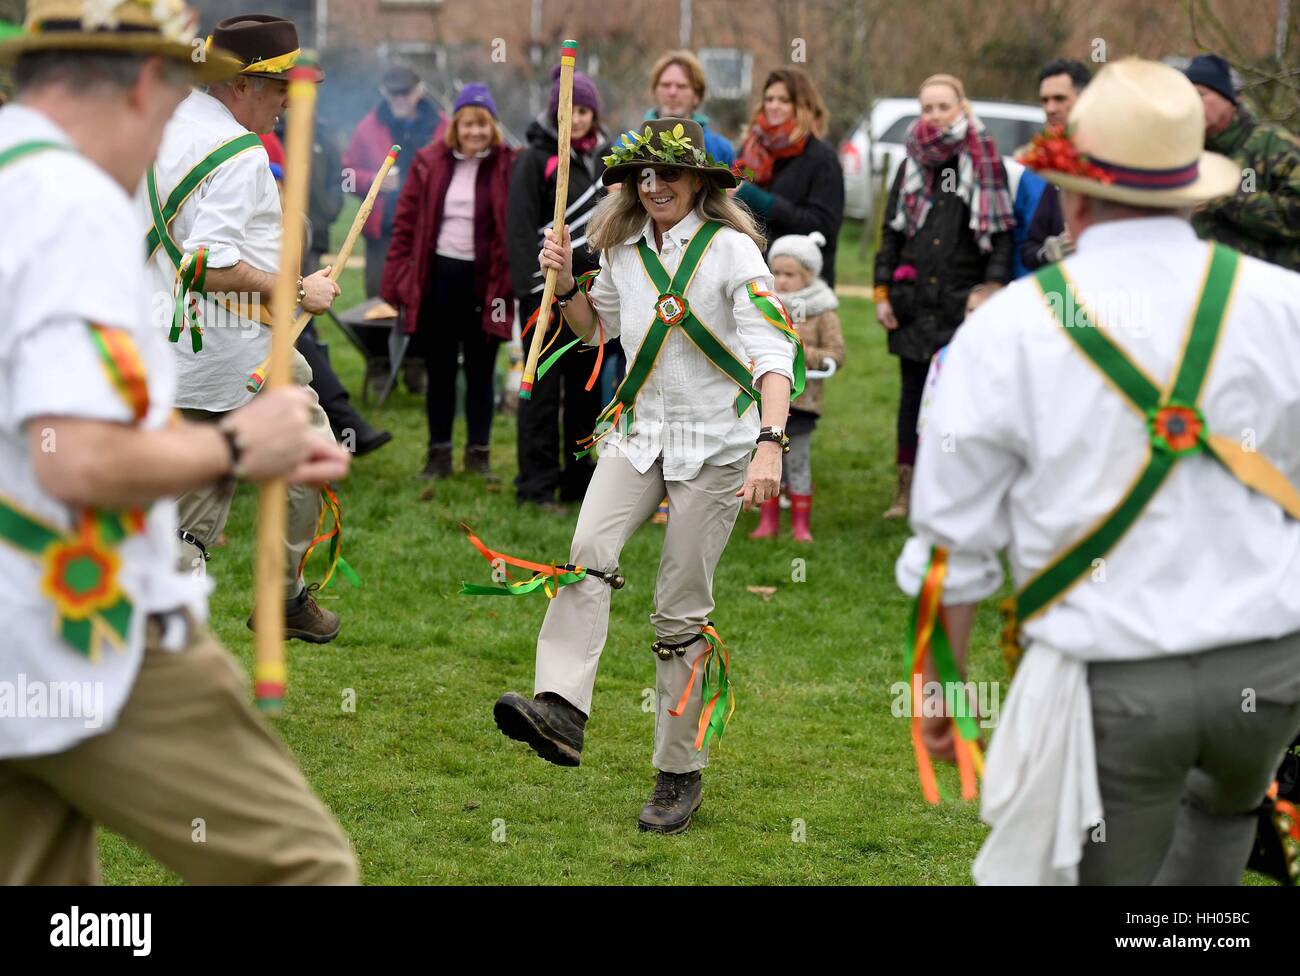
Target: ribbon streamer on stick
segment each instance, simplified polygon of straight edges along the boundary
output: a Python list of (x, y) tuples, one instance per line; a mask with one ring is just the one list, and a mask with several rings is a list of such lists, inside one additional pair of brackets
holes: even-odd
[[(295, 303), (303, 243), (310, 167), (314, 109), (317, 95), (314, 66), (305, 56), (288, 74), (288, 109), (286, 132), (286, 163), (283, 226), (279, 269), (272, 297), (273, 322), (267, 387), (273, 389), (290, 385), (292, 341), (290, 313)], [(284, 605), (282, 587), (285, 554), (283, 546), (287, 509), (286, 481), (282, 478), (264, 483), (260, 489), (256, 562), (254, 622), (255, 626), (254, 695), (256, 705), (268, 716), (281, 714), (287, 679), (284, 649)]]
[[(364, 226), (372, 211), (383, 183), (394, 164), (401, 150), (401, 146), (393, 145), (378, 171), (374, 180), (356, 215), (328, 276), (331, 281), (337, 282), (348, 262)], [(246, 385), (248, 392), (256, 393), (261, 389), (266, 379), (270, 361), (269, 356), (250, 375)], [(304, 312), (294, 321), (292, 329), (292, 343), (296, 341), (312, 318), (311, 313)]]
[[(557, 143), (558, 165), (553, 226), (557, 235), (564, 234), (570, 166), (570, 150), (573, 74), (576, 61), (577, 41), (565, 39), (562, 50), (560, 80), (560, 96), (557, 115), (558, 133)], [(520, 399), (530, 399), (534, 383), (537, 378), (539, 361), (550, 321), (551, 307), (556, 292), (557, 270), (552, 268), (546, 272), (539, 316), (522, 376), (519, 394)]]

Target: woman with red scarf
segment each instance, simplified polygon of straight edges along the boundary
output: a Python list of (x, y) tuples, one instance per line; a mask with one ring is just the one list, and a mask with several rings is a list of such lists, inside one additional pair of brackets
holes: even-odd
[(817, 231), (826, 239), (822, 249), (824, 280), (833, 287), (835, 278), (835, 249), (844, 209), (844, 187), (842, 170), (834, 149), (821, 138), (829, 115), (812, 81), (798, 69), (784, 68), (771, 71), (763, 86), (763, 102), (755, 114), (737, 162), (738, 171), (745, 179), (734, 195), (755, 214), (769, 242), (790, 234), (807, 235)]
[(884, 515), (887, 519), (907, 516), (912, 472), (918, 443), (917, 420), (931, 357), (950, 340), (964, 317), (968, 293), (980, 282), (1003, 286), (1011, 278), (1014, 216), (1005, 169), (995, 145), (967, 101), (961, 81), (950, 75), (933, 75), (922, 84), (919, 95), (921, 114), (905, 135), (906, 161), (899, 168), (884, 213), (884, 226), (874, 271), (876, 319), (888, 332), (889, 351), (900, 358), (901, 386), (897, 426), (897, 484), (894, 502)]

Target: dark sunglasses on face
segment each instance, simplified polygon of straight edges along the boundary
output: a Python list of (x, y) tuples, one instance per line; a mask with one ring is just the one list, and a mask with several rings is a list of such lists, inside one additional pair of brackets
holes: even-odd
[(651, 169), (647, 175), (643, 178), (643, 182), (648, 183), (652, 179), (666, 183), (676, 183), (684, 176), (686, 171), (682, 168), (678, 167), (664, 167), (660, 168)]

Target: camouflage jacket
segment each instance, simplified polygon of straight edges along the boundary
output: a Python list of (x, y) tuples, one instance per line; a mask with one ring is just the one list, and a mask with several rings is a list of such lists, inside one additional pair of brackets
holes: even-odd
[(1242, 185), (1236, 194), (1212, 201), (1194, 215), (1193, 224), (1200, 237), (1218, 241), (1251, 255), (1300, 272), (1300, 140), (1279, 126), (1258, 122), (1240, 108), (1227, 128), (1216, 136), (1206, 138), (1206, 149), (1228, 156), (1243, 169)]

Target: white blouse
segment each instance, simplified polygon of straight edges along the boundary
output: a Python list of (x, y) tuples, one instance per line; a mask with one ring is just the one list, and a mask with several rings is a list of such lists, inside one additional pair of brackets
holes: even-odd
[[(672, 328), (636, 401), (630, 433), (612, 430), (600, 441), (600, 454), (622, 454), (642, 473), (662, 459), (664, 480), (691, 480), (704, 464), (729, 465), (752, 451), (761, 425), (759, 407), (753, 404), (738, 418), (734, 405), (739, 388), (679, 328)], [(749, 237), (725, 226), (714, 237), (685, 293), (692, 311), (740, 361), (751, 364), (755, 388), (764, 374), (773, 371), (793, 381), (794, 345), (762, 316), (745, 289), (753, 281), (763, 290), (774, 292), (773, 280), (760, 251)], [(643, 267), (635, 244), (644, 238), (671, 276), (680, 263), (690, 240), (703, 223), (694, 211), (664, 234), (662, 249), (656, 248), (650, 219), (640, 234), (601, 254), (600, 271), (588, 296), (604, 327), (605, 338), (621, 337), (630, 367), (655, 318), (655, 303), (660, 294)], [(598, 343), (600, 331), (594, 330), (588, 342)]]

